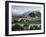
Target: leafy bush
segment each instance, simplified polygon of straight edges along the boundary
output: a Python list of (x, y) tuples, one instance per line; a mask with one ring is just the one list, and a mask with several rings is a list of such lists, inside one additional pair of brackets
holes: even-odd
[(19, 26), (21, 25), (16, 24), (16, 25), (12, 27), (12, 31), (14, 31), (23, 30), (23, 27)]

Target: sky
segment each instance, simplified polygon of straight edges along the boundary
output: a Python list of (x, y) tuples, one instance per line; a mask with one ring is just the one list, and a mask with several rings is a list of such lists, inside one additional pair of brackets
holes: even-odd
[(11, 11), (13, 15), (19, 15), (23, 14), (28, 11), (32, 11), (30, 12), (34, 11), (38, 11), (36, 10), (40, 11), (41, 7), (33, 6), (20, 6), (12, 5)]

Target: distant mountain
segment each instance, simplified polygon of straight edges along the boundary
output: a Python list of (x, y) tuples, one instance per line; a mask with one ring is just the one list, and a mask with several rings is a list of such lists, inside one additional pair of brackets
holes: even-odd
[(28, 11), (23, 14), (12, 14), (12, 16), (25, 16), (28, 17), (26, 16), (35, 17), (36, 16), (41, 17), (41, 15), (40, 11)]
[(31, 14), (31, 11), (27, 11), (22, 14), (16, 14), (12, 12), (12, 16), (27, 16), (30, 12)]
[(25, 16), (36, 17), (36, 16), (41, 17), (41, 15), (40, 11), (29, 11), (27, 12), (26, 12), (22, 15)]
[(35, 16), (41, 17), (41, 12), (39, 11), (33, 11), (31, 12), (35, 14)]
[(32, 11), (28, 11), (24, 13), (23, 16), (28, 16), (31, 12)]

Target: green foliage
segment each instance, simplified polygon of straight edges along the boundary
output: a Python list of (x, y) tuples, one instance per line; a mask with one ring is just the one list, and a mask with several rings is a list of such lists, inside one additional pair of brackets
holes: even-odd
[(41, 24), (39, 27), (34, 25), (35, 26), (30, 26), (30, 30), (41, 30)]
[(12, 26), (12, 31), (14, 31), (23, 30), (23, 26), (22, 28), (21, 26), (17, 24), (14, 26)]

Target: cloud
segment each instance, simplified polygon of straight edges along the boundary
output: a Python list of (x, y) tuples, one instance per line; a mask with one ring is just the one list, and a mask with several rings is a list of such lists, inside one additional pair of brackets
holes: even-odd
[(32, 6), (18, 6), (12, 5), (12, 9), (11, 10), (13, 15), (19, 14), (17, 15), (19, 15), (23, 14), (28, 11), (33, 11), (42, 9), (40, 8), (42, 7)]

